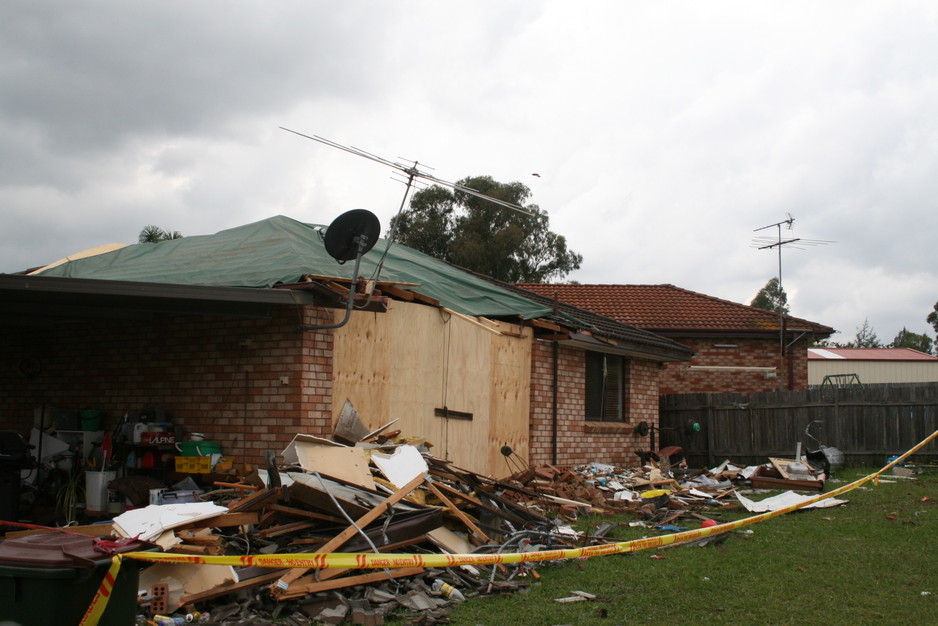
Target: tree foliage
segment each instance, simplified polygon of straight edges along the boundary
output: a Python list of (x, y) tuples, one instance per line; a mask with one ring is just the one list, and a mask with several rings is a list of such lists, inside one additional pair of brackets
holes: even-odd
[(522, 206), (532, 214), (527, 215), (457, 190), (451, 190), (435, 185), (414, 194), (408, 209), (392, 219), (391, 228), (398, 242), (427, 254), (467, 269), (509, 282), (543, 282), (561, 278), (580, 267), (582, 256), (568, 249), (566, 238), (549, 230), (549, 216), (533, 204), (525, 204), (531, 195), (530, 188), (519, 182), (501, 183), (488, 176), (463, 178), (458, 184), (494, 198)]
[(165, 231), (159, 227), (154, 225), (147, 225), (140, 231), (138, 238), (139, 243), (155, 243), (163, 241), (182, 238), (184, 236), (178, 231)]
[(927, 354), (931, 353), (933, 346), (933, 340), (925, 334), (918, 334), (909, 331), (904, 327), (896, 336), (890, 346), (897, 348), (910, 348)]
[[(938, 338), (933, 339), (926, 334), (920, 334), (909, 331), (907, 327), (903, 327), (890, 343), (885, 345), (879, 340), (873, 328), (869, 324), (869, 320), (865, 319), (862, 326), (858, 327), (856, 337), (850, 342), (836, 342), (829, 339), (812, 342), (812, 347), (849, 348), (877, 348), (881, 347), (902, 348), (910, 348), (928, 354), (938, 351)], [(926, 321), (938, 332), (938, 302), (935, 303), (933, 311), (928, 314)]]
[(854, 340), (848, 343), (845, 347), (858, 348), (879, 348), (883, 346), (872, 327), (869, 324), (868, 319), (865, 319), (862, 326), (857, 329), (857, 333)]
[(780, 312), (787, 315), (790, 311), (788, 303), (788, 298), (777, 277), (773, 277), (759, 291), (750, 303), (750, 306), (779, 313)]

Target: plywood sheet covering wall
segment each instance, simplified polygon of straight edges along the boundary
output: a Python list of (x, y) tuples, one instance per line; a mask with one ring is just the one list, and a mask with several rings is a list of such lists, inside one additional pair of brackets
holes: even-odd
[[(529, 460), (529, 430), (530, 400), (531, 340), (503, 339), (494, 346), (491, 372), (493, 384), (489, 408), (492, 418), (487, 452), (488, 456), (488, 463), (494, 477), (505, 477), (517, 471), (517, 467), (509, 466), (505, 458), (500, 451), (503, 445), (509, 445), (521, 459)], [(518, 420), (513, 416), (520, 413), (524, 415), (524, 420)]]
[[(528, 425), (530, 394), (530, 331), (522, 338), (500, 334), (500, 330), (520, 335), (523, 329), (514, 325), (482, 324), (431, 306), (393, 301), (388, 312), (381, 314), (353, 312), (349, 323), (336, 331), (334, 348), (333, 417), (334, 422), (346, 398), (354, 404), (367, 427), (375, 428), (395, 418), (399, 420), (393, 429), (400, 428), (405, 436), (424, 436), (434, 444), (433, 454), (450, 460), (460, 467), (501, 477), (510, 473), (499, 450), (507, 443), (523, 458), (527, 458)], [(472, 420), (435, 417), (434, 410), (443, 407), (472, 415)]]

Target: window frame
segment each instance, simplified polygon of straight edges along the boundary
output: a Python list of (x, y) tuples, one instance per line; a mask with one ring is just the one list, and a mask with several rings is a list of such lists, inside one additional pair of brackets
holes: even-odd
[[(629, 372), (630, 360), (623, 355), (597, 351), (586, 351), (584, 362), (584, 416), (586, 421), (606, 423), (624, 424), (629, 422)], [(610, 374), (617, 379), (613, 381), (617, 387), (610, 389), (608, 385)], [(610, 399), (614, 400), (617, 406), (606, 404)], [(610, 367), (610, 361), (618, 367)]]

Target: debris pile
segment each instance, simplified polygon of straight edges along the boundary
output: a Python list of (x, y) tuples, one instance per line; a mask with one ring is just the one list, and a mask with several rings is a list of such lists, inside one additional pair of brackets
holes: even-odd
[[(741, 504), (734, 496), (738, 484), (757, 472), (726, 463), (708, 472), (662, 468), (654, 459), (639, 467), (620, 468), (598, 462), (576, 467), (545, 465), (528, 467), (501, 481), (479, 475), (432, 456), (423, 442), (383, 439), (371, 432), (355, 445), (298, 434), (282, 454), (283, 464), (256, 471), (237, 483), (221, 483), (209, 495), (215, 502), (197, 505), (223, 508), (200, 520), (164, 529), (152, 538), (171, 552), (208, 555), (354, 552), (467, 553), (508, 552), (574, 547), (614, 541), (605, 537), (617, 524), (603, 525), (588, 533), (577, 533), (568, 524), (588, 515), (634, 515), (635, 524), (669, 533), (702, 524)], [(230, 623), (259, 624), (279, 617), (289, 623), (381, 624), (391, 613), (427, 623), (443, 620), (457, 602), (477, 596), (515, 592), (540, 576), (532, 564), (445, 568), (411, 567), (376, 570), (233, 568), (159, 563), (141, 572), (142, 586), (168, 585), (168, 611), (201, 611)]]
[[(232, 482), (217, 482), (195, 502), (144, 507), (117, 516), (112, 525), (118, 535), (139, 537), (159, 544), (164, 551), (192, 555), (321, 554), (349, 552), (432, 554), (498, 553), (567, 548), (609, 542), (605, 538), (578, 535), (564, 521), (603, 507), (598, 491), (592, 502), (564, 499), (516, 483), (493, 480), (434, 457), (423, 439), (400, 437), (400, 431), (386, 433), (393, 422), (372, 433), (362, 428), (352, 407), (347, 405), (331, 439), (298, 434), (278, 458), (269, 452), (267, 466)], [(158, 563), (141, 571), (142, 611), (152, 621), (158, 618), (198, 613), (214, 622), (261, 624), (273, 619), (300, 624), (315, 622), (381, 624), (390, 613), (429, 623), (443, 619), (456, 603), (481, 595), (512, 593), (540, 577), (532, 564), (436, 568), (419, 566), (382, 569), (270, 568)]]
[[(517, 471), (501, 481), (463, 469), (431, 455), (431, 444), (418, 437), (402, 437), (400, 431), (389, 432), (395, 421), (369, 433), (362, 425), (353, 407), (347, 402), (331, 440), (299, 433), (279, 456), (268, 451), (266, 466), (226, 481), (214, 481), (206, 494), (190, 478), (176, 486), (176, 493), (199, 494), (186, 501), (135, 508), (115, 517), (111, 525), (96, 525), (98, 532), (151, 542), (166, 552), (202, 557), (341, 553), (494, 554), (580, 547), (614, 542), (606, 537), (622, 522), (596, 523), (581, 533), (569, 525), (590, 516), (633, 516), (629, 524), (668, 532), (710, 524), (726, 510), (739, 508), (738, 485), (774, 481), (771, 488), (822, 489), (824, 474), (800, 462), (772, 459), (764, 466), (741, 468), (726, 462), (711, 470), (686, 470), (678, 448), (640, 454), (635, 467), (619, 467), (596, 462), (574, 467), (551, 465), (528, 466), (506, 445), (501, 451)], [(310, 557), (310, 567), (266, 567), (168, 563), (158, 562), (140, 571), (138, 608), (143, 620), (158, 625), (182, 618), (205, 623), (250, 624), (284, 623), (381, 624), (392, 614), (420, 623), (441, 623), (457, 603), (478, 596), (512, 593), (540, 578), (535, 563), (485, 566), (429, 567), (416, 558), (414, 565), (384, 569), (330, 568)]]

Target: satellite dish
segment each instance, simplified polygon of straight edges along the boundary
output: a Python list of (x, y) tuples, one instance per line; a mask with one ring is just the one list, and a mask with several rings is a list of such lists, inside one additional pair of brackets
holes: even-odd
[(324, 245), (327, 252), (341, 264), (365, 254), (375, 245), (380, 233), (380, 222), (374, 214), (364, 209), (355, 209), (346, 212), (337, 217), (328, 227), (324, 236)]
[(349, 321), (357, 291), (358, 275), (362, 256), (372, 248), (378, 239), (380, 228), (380, 222), (374, 214), (364, 209), (355, 209), (342, 214), (331, 223), (323, 236), (324, 246), (327, 252), (341, 264), (354, 259), (355, 263), (349, 293), (347, 297), (345, 316), (341, 322), (321, 325), (302, 325), (298, 327), (300, 331), (334, 329), (344, 326)]

